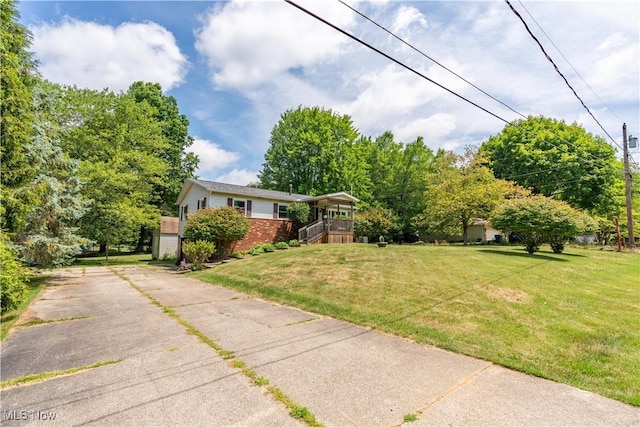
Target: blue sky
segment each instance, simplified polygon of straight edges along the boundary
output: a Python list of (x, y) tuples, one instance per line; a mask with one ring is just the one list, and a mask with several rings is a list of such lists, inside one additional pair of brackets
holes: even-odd
[[(504, 123), (363, 47), (281, 1), (139, 1), (24, 1), (19, 4), (21, 22), (33, 32), (32, 50), (39, 61), (42, 75), (53, 82), (91, 88), (124, 91), (137, 80), (160, 82), (166, 94), (176, 97), (181, 112), (190, 119), (190, 133), (197, 139), (192, 148), (202, 159), (198, 174), (201, 178), (243, 185), (256, 180), (256, 173), (261, 169), (271, 130), (285, 110), (301, 106), (319, 106), (350, 115), (361, 134), (375, 137), (390, 129), (399, 141), (409, 142), (422, 135), (429, 147), (460, 151), (467, 145), (476, 145), (502, 130)], [(523, 115), (543, 115), (582, 124), (588, 131), (606, 137), (557, 74), (504, 1), (377, 1), (348, 3)], [(511, 1), (575, 89), (610, 135), (621, 145), (623, 121), (627, 123), (629, 134), (640, 135), (640, 7), (638, 1)], [(317, 14), (509, 121), (521, 117), (403, 45), (335, 0), (299, 2)]]

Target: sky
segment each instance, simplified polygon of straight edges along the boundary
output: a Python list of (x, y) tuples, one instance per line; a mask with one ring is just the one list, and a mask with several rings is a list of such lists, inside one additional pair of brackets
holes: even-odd
[[(201, 158), (197, 175), (203, 179), (243, 185), (257, 181), (272, 130), (284, 112), (302, 106), (317, 106), (350, 116), (360, 135), (375, 137), (390, 129), (398, 141), (409, 143), (421, 135), (428, 146), (462, 152), (466, 146), (477, 146), (503, 129), (506, 123), (529, 115), (550, 117), (581, 125), (588, 131), (611, 141), (558, 74), (505, 1), (351, 1), (347, 3), (391, 32), (396, 38), (360, 16), (337, 0), (294, 0), (312, 12), (486, 110), (490, 114), (360, 44), (283, 1), (23, 1), (19, 4), (20, 22), (32, 32), (32, 49), (43, 77), (56, 83), (100, 90), (125, 91), (135, 81), (160, 82), (165, 94), (176, 98), (180, 112), (188, 117), (194, 143), (189, 149)], [(530, 1), (510, 0), (572, 87), (622, 151), (622, 124), (626, 122), (628, 134), (640, 136), (640, 1)], [(496, 99), (490, 98), (454, 74), (460, 76)], [(424, 55), (403, 44), (398, 38), (421, 51)]]

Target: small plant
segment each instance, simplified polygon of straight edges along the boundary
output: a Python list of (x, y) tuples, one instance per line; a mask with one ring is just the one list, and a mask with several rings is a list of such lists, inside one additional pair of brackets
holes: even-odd
[(234, 360), (232, 364), (232, 366), (239, 369), (243, 369), (246, 367), (246, 363), (244, 361), (238, 360)]
[(240, 252), (235, 252), (229, 255), (229, 257), (237, 259), (242, 259), (244, 256), (246, 252), (244, 251), (238, 251)]
[(264, 251), (263, 245), (257, 245), (257, 246), (249, 250), (248, 253), (253, 256), (256, 256), (261, 254), (265, 252)]
[(289, 247), (298, 247), (300, 246), (300, 242), (296, 239), (293, 239), (288, 242)]
[(265, 252), (273, 252), (276, 250), (276, 246), (272, 244), (263, 244), (262, 246)]
[(185, 254), (192, 264), (192, 270), (201, 270), (203, 266), (205, 260), (214, 253), (215, 247), (213, 243), (205, 241), (200, 240), (193, 242), (186, 242), (182, 245), (182, 249)]
[(287, 249), (289, 248), (289, 244), (287, 242), (281, 241), (282, 242), (278, 242), (274, 245), (276, 249), (280, 250)]
[(403, 421), (406, 422), (413, 422), (417, 420), (417, 418), (416, 414), (412, 413), (408, 413), (410, 414), (406, 414), (403, 418)]
[(311, 415), (308, 409), (305, 407), (298, 405), (295, 404), (291, 406), (290, 414), (293, 418), (300, 419), (304, 419), (310, 416)]
[(253, 383), (258, 386), (265, 386), (269, 384), (269, 380), (267, 378), (263, 377), (257, 377), (253, 379)]

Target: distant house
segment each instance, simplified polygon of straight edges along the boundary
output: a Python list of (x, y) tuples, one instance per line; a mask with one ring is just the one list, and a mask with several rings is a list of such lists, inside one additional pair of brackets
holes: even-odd
[[(186, 179), (176, 202), (180, 209), (178, 233), (180, 241), (183, 237), (183, 231), (189, 214), (203, 208), (212, 207), (232, 206), (240, 211), (250, 222), (250, 229), (247, 237), (236, 244), (234, 251), (247, 250), (261, 243), (271, 243), (296, 239), (308, 242), (353, 243), (353, 220), (357, 198), (343, 192), (312, 197), (305, 195), (195, 179)], [(294, 230), (287, 216), (287, 206), (295, 201), (309, 203), (312, 209), (313, 222), (299, 230)]]
[[(469, 243), (477, 242), (478, 243), (501, 242), (503, 240), (504, 236), (503, 232), (492, 228), (490, 224), (487, 220), (477, 218), (473, 220), (467, 231), (467, 238)], [(430, 242), (438, 241), (457, 242), (463, 242), (463, 235), (439, 235), (431, 234), (423, 237), (423, 240)]]
[(161, 219), (160, 227), (154, 230), (153, 229), (152, 248), (152, 258), (156, 260), (161, 259), (166, 257), (171, 258), (177, 258), (178, 238), (178, 234), (179, 222), (178, 218), (174, 217), (163, 216)]

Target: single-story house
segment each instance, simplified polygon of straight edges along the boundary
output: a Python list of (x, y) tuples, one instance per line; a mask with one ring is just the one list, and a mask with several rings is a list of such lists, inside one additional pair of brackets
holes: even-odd
[(177, 258), (178, 239), (179, 219), (176, 217), (161, 216), (160, 228), (153, 230), (152, 245), (152, 258), (156, 260), (164, 258)]
[[(472, 243), (476, 242), (481, 243), (498, 242), (498, 243), (504, 239), (504, 233), (491, 227), (490, 223), (486, 220), (478, 218), (473, 220), (467, 231), (467, 238), (468, 243)], [(426, 236), (421, 236), (423, 241), (432, 242), (436, 241), (459, 242), (463, 242), (463, 235), (439, 235), (431, 234)]]
[[(272, 243), (297, 239), (302, 242), (353, 243), (353, 220), (357, 198), (343, 192), (314, 196), (277, 191), (196, 179), (187, 179), (184, 183), (176, 203), (180, 209), (178, 235), (181, 243), (188, 215), (197, 210), (210, 207), (232, 206), (239, 210), (249, 220), (250, 228), (247, 237), (237, 243), (233, 250), (247, 250), (261, 243)], [(294, 230), (287, 216), (287, 206), (295, 201), (309, 203), (314, 221), (299, 230)]]

